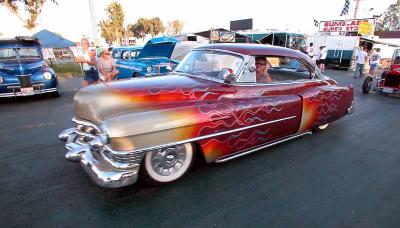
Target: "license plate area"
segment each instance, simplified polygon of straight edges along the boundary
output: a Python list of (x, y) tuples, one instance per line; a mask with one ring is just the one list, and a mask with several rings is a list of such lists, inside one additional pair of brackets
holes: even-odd
[(34, 90), (33, 87), (28, 87), (24, 88), (21, 88), (21, 94), (24, 95), (30, 95), (34, 94)]

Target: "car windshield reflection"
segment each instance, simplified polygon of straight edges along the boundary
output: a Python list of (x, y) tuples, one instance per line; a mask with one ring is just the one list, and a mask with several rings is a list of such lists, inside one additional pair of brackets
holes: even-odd
[(176, 68), (176, 72), (192, 74), (193, 75), (217, 79), (223, 79), (219, 77), (222, 69), (231, 69), (234, 75), (237, 74), (243, 62), (243, 58), (240, 56), (216, 51), (200, 50), (196, 50), (189, 53)]

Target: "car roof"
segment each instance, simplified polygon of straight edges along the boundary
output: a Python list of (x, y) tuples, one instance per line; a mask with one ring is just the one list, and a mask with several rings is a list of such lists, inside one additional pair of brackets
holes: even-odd
[(113, 52), (115, 50), (139, 50), (143, 49), (143, 46), (126, 46), (122, 47), (117, 47), (113, 48)]
[(39, 41), (35, 40), (16, 39), (0, 39), (0, 45), (3, 46), (13, 47), (17, 46), (21, 47), (25, 47), (40, 46), (40, 45)]
[(224, 50), (233, 52), (246, 55), (255, 56), (267, 56), (265, 55), (274, 56), (285, 56), (299, 59), (303, 59), (311, 65), (314, 65), (311, 59), (303, 53), (299, 51), (292, 49), (276, 46), (260, 44), (249, 44), (227, 43), (219, 43), (217, 44), (210, 44), (201, 46), (193, 49), (195, 50), (200, 49), (207, 49)]

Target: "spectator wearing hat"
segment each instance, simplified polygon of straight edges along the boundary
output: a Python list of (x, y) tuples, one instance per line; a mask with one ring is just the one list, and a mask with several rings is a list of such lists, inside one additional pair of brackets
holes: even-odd
[(120, 71), (116, 70), (116, 65), (114, 59), (112, 58), (108, 48), (102, 49), (102, 50), (100, 54), (100, 58), (98, 58), (97, 62), (99, 74), (99, 77), (101, 81), (107, 82), (111, 81), (115, 79), (119, 72)]

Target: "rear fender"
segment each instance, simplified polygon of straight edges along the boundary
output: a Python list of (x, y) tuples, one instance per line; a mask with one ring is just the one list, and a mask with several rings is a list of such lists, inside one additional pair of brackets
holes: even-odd
[(299, 94), (302, 98), (303, 102), (302, 115), (300, 126), (298, 132), (301, 133), (305, 132), (319, 126), (329, 123), (338, 119), (346, 115), (348, 110), (352, 104), (354, 96), (354, 89), (352, 84), (347, 87), (340, 87), (332, 85), (324, 85), (322, 86), (318, 86), (302, 92)]

